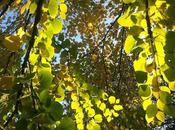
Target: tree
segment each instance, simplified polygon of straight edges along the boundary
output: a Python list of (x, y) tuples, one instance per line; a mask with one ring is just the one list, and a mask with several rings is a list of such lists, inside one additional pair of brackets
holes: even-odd
[(0, 115), (0, 125), (1, 129), (32, 130), (89, 130), (150, 129), (166, 124), (166, 126), (170, 125), (169, 121), (174, 120), (175, 114), (174, 93), (175, 89), (174, 48), (175, 39), (174, 24), (175, 17), (173, 13), (175, 8), (175, 3), (170, 0), (113, 0), (109, 1), (99, 0), (71, 0), (67, 1), (63, 0), (2, 0), (0, 6), (1, 10), (0, 15), (0, 56), (1, 60), (0, 67), (0, 104), (1, 108)]

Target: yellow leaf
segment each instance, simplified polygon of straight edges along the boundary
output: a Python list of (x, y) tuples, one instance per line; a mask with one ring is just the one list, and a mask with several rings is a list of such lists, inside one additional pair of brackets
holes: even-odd
[(134, 26), (133, 20), (132, 22), (129, 12), (130, 14), (130, 8), (127, 8), (129, 9), (125, 12), (127, 13), (125, 13), (118, 19), (118, 23), (122, 26), (126, 27), (130, 27)]
[(67, 5), (65, 4), (60, 4), (60, 8), (61, 12), (66, 13), (67, 11)]
[(154, 121), (154, 117), (148, 117), (146, 113), (145, 118), (148, 124)]
[(132, 35), (128, 35), (125, 41), (124, 47), (124, 51), (125, 49), (126, 54), (129, 54), (132, 50), (135, 45), (136, 41)]
[(161, 86), (159, 87), (161, 91), (168, 92), (170, 94), (171, 93), (169, 88), (166, 86)]
[(169, 82), (169, 87), (171, 91), (175, 91), (175, 82)]
[(56, 17), (58, 14), (58, 4), (57, 0), (50, 0), (49, 2), (48, 9), (50, 14), (52, 18), (56, 18)]
[(99, 107), (100, 110), (103, 111), (106, 109), (106, 104), (105, 103), (101, 103)]
[(114, 110), (119, 111), (119, 110), (123, 110), (123, 107), (120, 105), (115, 105), (113, 106)]
[(100, 114), (98, 114), (94, 116), (95, 122), (100, 123), (101, 123), (103, 119), (102, 120), (102, 115)]
[(103, 114), (105, 117), (113, 115), (112, 114), (112, 112), (107, 108)]
[(38, 55), (34, 54), (36, 53), (31, 53), (33, 54), (30, 54), (29, 60), (31, 65), (34, 65), (38, 60)]
[(146, 110), (148, 106), (152, 104), (152, 101), (149, 99), (145, 100), (144, 99), (143, 105), (143, 109)]
[(79, 102), (72, 101), (71, 104), (71, 108), (74, 109), (78, 109), (80, 104), (79, 103)]
[(110, 96), (109, 99), (108, 99), (110, 104), (114, 104), (116, 99), (114, 96)]
[(158, 111), (156, 115), (156, 118), (162, 122), (166, 121), (165, 120), (165, 114), (163, 112), (159, 111)]
[(91, 108), (88, 110), (88, 117), (94, 117), (95, 113), (95, 110)]

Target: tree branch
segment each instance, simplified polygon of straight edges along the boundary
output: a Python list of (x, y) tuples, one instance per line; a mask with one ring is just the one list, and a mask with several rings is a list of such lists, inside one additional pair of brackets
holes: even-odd
[(15, 0), (10, 0), (3, 8), (2, 12), (0, 14), (0, 18), (4, 15), (7, 10), (8, 10), (9, 6), (11, 6), (11, 5), (14, 1)]
[[(37, 5), (36, 14), (36, 15), (33, 28), (31, 39), (30, 39), (28, 48), (25, 56), (24, 59), (22, 66), (21, 73), (24, 74), (25, 69), (27, 65), (27, 61), (28, 61), (31, 50), (33, 48), (35, 40), (35, 36), (37, 35), (37, 24), (39, 23), (41, 15), (42, 8), (43, 2), (43, 0), (39, 0)], [(14, 115), (18, 113), (19, 103), (20, 105), (20, 100), (19, 100), (21, 95), (22, 95), (23, 84), (20, 84), (19, 89), (17, 93), (16, 104), (15, 103), (15, 108), (12, 114), (7, 120), (4, 124), (4, 127), (7, 127), (8, 125), (12, 120), (14, 116)]]

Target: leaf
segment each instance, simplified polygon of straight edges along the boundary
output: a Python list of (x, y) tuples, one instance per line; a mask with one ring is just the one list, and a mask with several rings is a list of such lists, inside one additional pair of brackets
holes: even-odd
[(78, 109), (80, 104), (78, 103), (80, 102), (72, 101), (71, 104), (71, 108), (74, 109)]
[(167, 92), (161, 91), (160, 94), (160, 99), (164, 104), (168, 104), (171, 103), (171, 95)]
[(171, 116), (175, 117), (175, 105), (174, 105), (168, 104), (170, 105), (165, 105), (164, 110), (165, 113)]
[(13, 87), (14, 85), (14, 77), (12, 76), (3, 76), (5, 77), (0, 77), (0, 89), (9, 89)]
[(144, 100), (143, 104), (141, 105), (143, 105), (143, 109), (146, 110), (148, 106), (152, 104), (152, 101), (149, 99), (145, 100)]
[(136, 71), (136, 78), (138, 83), (145, 83), (143, 82), (147, 81), (147, 73), (142, 71)]
[(67, 11), (67, 5), (65, 4), (60, 4), (60, 8), (61, 12), (66, 13)]
[(164, 111), (165, 107), (165, 105), (159, 98), (157, 101), (157, 108), (162, 111)]
[(116, 100), (117, 99), (113, 96), (110, 96), (109, 99), (108, 99), (110, 104), (114, 104)]
[(169, 82), (169, 88), (171, 91), (175, 91), (175, 82)]
[(36, 10), (37, 6), (38, 5), (34, 2), (30, 5), (30, 9), (29, 9), (31, 14), (34, 14)]
[(147, 113), (145, 116), (145, 118), (148, 124), (149, 123), (150, 123), (154, 121), (154, 117), (148, 117)]
[(64, 118), (60, 120), (60, 124), (59, 125), (55, 130), (76, 130), (75, 125), (72, 119), (68, 117), (62, 117)]
[(152, 92), (152, 91), (150, 87), (151, 86), (145, 85), (140, 85), (139, 88), (139, 95), (143, 97), (147, 97), (151, 96)]
[(105, 103), (101, 103), (99, 107), (100, 110), (103, 111), (106, 109), (106, 104)]
[(136, 41), (133, 37), (132, 35), (128, 35), (125, 41), (124, 48), (124, 49), (127, 55), (128, 54), (132, 51), (132, 50), (135, 45)]
[(119, 110), (123, 110), (123, 107), (120, 105), (115, 105), (113, 106), (114, 110), (119, 111)]
[(5, 37), (5, 40), (3, 42), (4, 46), (9, 50), (12, 51), (16, 51), (20, 48), (21, 44), (19, 36), (9, 36)]
[(128, 9), (117, 21), (120, 25), (126, 27), (130, 27), (134, 26), (133, 20), (132, 22), (129, 12), (130, 14), (130, 8), (128, 8)]
[(39, 69), (38, 76), (41, 88), (42, 89), (44, 89), (50, 87), (50, 86), (52, 83), (53, 77), (51, 72), (47, 69), (43, 67), (44, 68)]
[(56, 103), (57, 102), (60, 102), (64, 100), (65, 97), (64, 90), (60, 85), (57, 89), (57, 93), (58, 97), (55, 98)]
[(166, 92), (170, 94), (171, 93), (169, 88), (166, 86), (160, 86), (160, 88), (159, 86), (160, 90)]
[(34, 53), (30, 54), (29, 60), (31, 65), (35, 65), (38, 60), (38, 55)]
[(134, 3), (136, 1), (134, 0), (123, 0), (123, 1), (125, 4)]
[(156, 115), (156, 118), (162, 122), (166, 121), (165, 120), (165, 114), (163, 112), (159, 111), (158, 111)]
[(94, 119), (96, 123), (101, 123), (103, 119), (102, 120), (102, 115), (100, 114), (98, 114), (94, 116)]
[(50, 0), (49, 2), (48, 9), (50, 14), (52, 18), (56, 18), (56, 17), (58, 14), (58, 1), (56, 0)]
[(88, 117), (94, 117), (95, 113), (95, 110), (91, 108), (91, 109), (88, 110)]
[(148, 106), (146, 110), (146, 115), (147, 113), (148, 118), (155, 117), (157, 113), (158, 110), (156, 105), (154, 104), (152, 104)]
[(55, 119), (53, 120), (58, 120), (62, 118), (63, 114), (63, 110), (64, 112), (62, 105), (60, 103), (52, 101), (51, 105), (49, 109), (49, 111), (50, 115)]
[(52, 30), (54, 34), (56, 34), (60, 33), (63, 27), (63, 24), (61, 20), (59, 19), (55, 19), (51, 22), (53, 29)]

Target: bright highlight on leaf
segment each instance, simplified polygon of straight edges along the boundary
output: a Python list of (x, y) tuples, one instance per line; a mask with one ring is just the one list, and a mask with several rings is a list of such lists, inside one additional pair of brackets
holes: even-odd
[(60, 8), (61, 12), (66, 13), (67, 11), (67, 5), (65, 4), (60, 4)]

